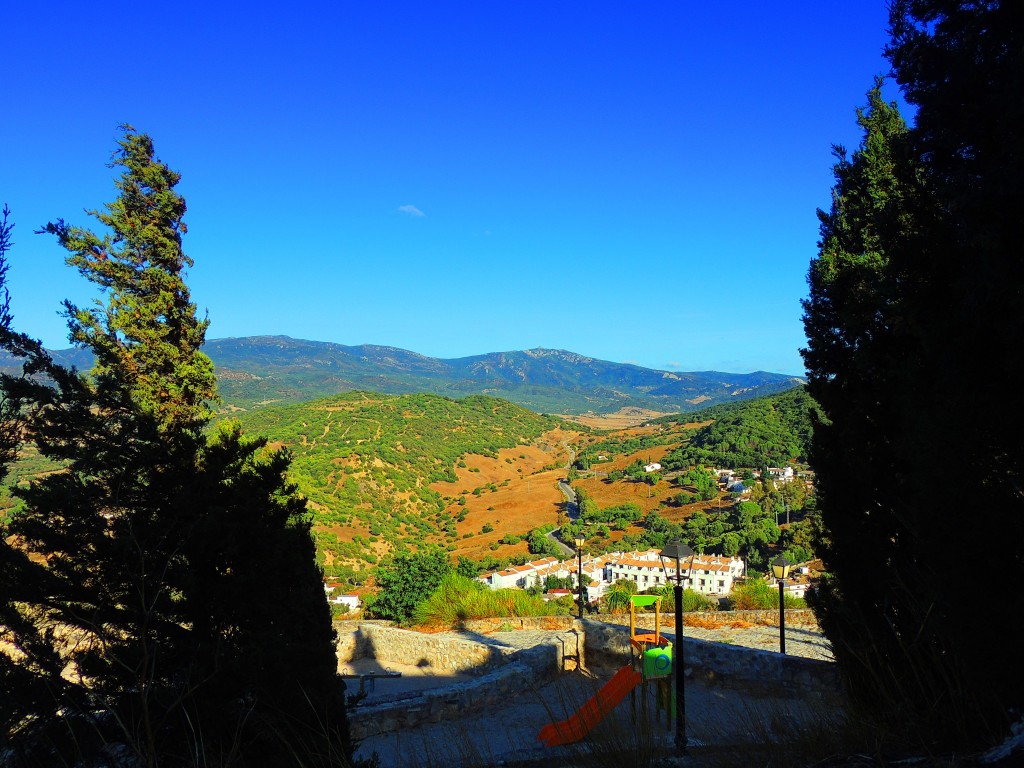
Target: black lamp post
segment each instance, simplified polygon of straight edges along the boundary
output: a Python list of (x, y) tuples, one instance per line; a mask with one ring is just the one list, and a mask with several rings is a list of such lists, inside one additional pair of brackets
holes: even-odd
[(675, 748), (677, 756), (687, 755), (687, 742), (685, 728), (685, 689), (683, 635), (683, 579), (680, 561), (690, 558), (690, 571), (692, 566), (693, 551), (686, 545), (680, 542), (669, 543), (659, 554), (666, 577), (666, 581), (669, 577), (665, 559), (675, 559), (676, 581), (674, 588), (675, 616), (675, 641), (672, 660), (675, 687), (676, 709), (676, 725)]
[(779, 591), (779, 602), (780, 618), (779, 622), (780, 640), (780, 652), (785, 655), (785, 610), (784, 599), (785, 579), (788, 577), (791, 565), (790, 561), (785, 556), (781, 555), (772, 562), (773, 574), (778, 581)]
[(583, 576), (582, 553), (582, 548), (585, 542), (585, 538), (582, 533), (578, 533), (574, 540), (576, 547), (578, 558), (578, 577), (579, 599), (578, 617), (581, 621), (583, 617), (584, 596), (583, 589)]

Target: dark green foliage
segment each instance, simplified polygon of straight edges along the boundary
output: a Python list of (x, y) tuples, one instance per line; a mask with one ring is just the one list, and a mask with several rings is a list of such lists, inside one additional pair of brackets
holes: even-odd
[[(0, 752), (17, 747), (16, 735), (37, 720), (54, 714), (57, 700), (68, 686), (59, 674), (63, 665), (45, 628), (24, 610), (26, 603), (40, 605), (52, 591), (53, 584), (46, 570), (29, 558), (26, 552), (9, 541), (6, 525), (0, 519), (0, 632), (4, 645), (0, 650), (0, 735)], [(8, 210), (4, 205), (0, 227), (0, 347), (26, 353), (39, 350), (39, 344), (12, 331), (6, 277), (8, 269), (7, 254), (12, 244), (11, 235), (13, 229)], [(9, 465), (18, 455), (22, 440), (25, 416), (18, 397), (10, 395), (7, 386), (0, 388), (0, 478), (7, 475)]]
[(453, 569), (446, 553), (437, 548), (415, 553), (398, 553), (388, 565), (382, 565), (377, 575), (378, 593), (367, 606), (366, 611), (376, 617), (406, 624), (412, 619), (416, 606), (430, 596), (448, 574), (452, 573)]
[[(9, 465), (18, 457), (20, 443), (20, 421), (17, 407), (4, 393), (0, 391), (0, 481), (7, 477)], [(10, 212), (5, 204), (0, 221), (0, 292), (0, 332), (5, 343), (11, 336), (11, 327), (12, 318), (10, 311), (9, 293), (6, 287), (6, 278), (9, 267), (6, 254), (12, 245), (11, 237), (14, 224), (9, 221)]]
[(797, 387), (785, 393), (763, 397), (741, 403), (720, 406), (693, 414), (691, 418), (703, 420), (714, 418), (714, 422), (697, 430), (688, 443), (669, 453), (661, 462), (668, 469), (684, 469), (698, 465), (733, 468), (746, 467), (779, 466), (792, 461), (805, 461), (811, 432), (810, 412), (814, 403), (802, 387)]
[[(815, 430), (813, 452), (823, 529), (818, 548), (831, 575), (814, 604), (854, 695), (883, 722), (942, 747), (977, 746), (1001, 737), (1013, 710), (1024, 706), (1024, 670), (1014, 643), (993, 643), (964, 615), (964, 606), (1015, 614), (1022, 605), (1015, 577), (1024, 565), (1021, 547), (992, 548), (992, 531), (1010, 543), (1024, 537), (1022, 409), (1006, 407), (997, 415), (979, 415), (978, 405), (1006, 402), (1007, 392), (1019, 378), (1019, 364), (1012, 353), (1024, 331), (1024, 261), (1020, 257), (1019, 234), (1024, 158), (1020, 128), (1024, 103), (1014, 95), (1024, 91), (1024, 16), (1019, 2), (963, 3), (946, 0), (898, 0), (892, 6), (893, 39), (889, 54), (897, 80), (918, 112), (909, 130), (875, 90), (859, 117), (865, 139), (851, 159), (840, 154), (831, 212), (822, 215), (821, 250), (810, 271), (811, 294), (805, 306), (809, 389), (825, 416)], [(984, 586), (967, 577), (973, 563), (992, 563)], [(951, 469), (957, 492), (939, 479), (942, 466)]]
[(719, 492), (717, 476), (711, 471), (698, 464), (698, 466), (678, 477), (676, 482), (680, 485), (692, 488), (701, 500), (710, 500), (715, 498)]
[(474, 578), (479, 575), (480, 571), (477, 563), (464, 556), (459, 556), (457, 560), (456, 571), (458, 574), (467, 578)]
[(545, 526), (543, 527), (531, 530), (527, 538), (528, 550), (532, 555), (561, 557), (561, 551), (556, 542), (546, 535), (553, 529), (553, 526)]
[(345, 765), (350, 756), (343, 681), (337, 676), (334, 637), (304, 503), (284, 480), (288, 455), (265, 450), (265, 440), (245, 440), (236, 426), (228, 425), (209, 441), (205, 434), (215, 389), (212, 364), (200, 351), (207, 323), (197, 320), (183, 275), (190, 261), (182, 250), (184, 200), (173, 190), (179, 176), (154, 158), (150, 138), (127, 128), (113, 163), (123, 169), (116, 200), (94, 215), (109, 231), (104, 236), (59, 222), (45, 226), (69, 252), (68, 263), (103, 289), (104, 305), (87, 311), (65, 304), (72, 338), (91, 351), (96, 365), (89, 377), (64, 368), (23, 337), (4, 332), (3, 347), (37, 377), (3, 377), (4, 401), (16, 405), (25, 437), (46, 458), (67, 467), (16, 489), (23, 504), (6, 529), (46, 567), (4, 552), (0, 565), (18, 611), (2, 618), (7, 628), (34, 624), (57, 628), (43, 648), (23, 632), (18, 647), (28, 654), (20, 670), (47, 687), (47, 697), (32, 699), (34, 711), (4, 711), (4, 737), (29, 764), (89, 762), (110, 744), (123, 744), (138, 765), (297, 765), (314, 756), (325, 765)]

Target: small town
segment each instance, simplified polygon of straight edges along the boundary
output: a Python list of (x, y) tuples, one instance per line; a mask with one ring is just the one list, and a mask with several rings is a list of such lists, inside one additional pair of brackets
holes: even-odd
[[(582, 565), (584, 601), (588, 611), (597, 611), (609, 587), (620, 580), (632, 581), (639, 593), (655, 590), (679, 582), (684, 588), (709, 597), (726, 598), (747, 575), (743, 560), (736, 557), (694, 555), (678, 580), (674, 561), (664, 561), (654, 549), (645, 551), (619, 552), (562, 560), (548, 557), (480, 575), (478, 580), (492, 589), (541, 590), (546, 600), (567, 597), (578, 599), (578, 586), (574, 589), (563, 587), (547, 588), (548, 580), (578, 585)], [(821, 561), (793, 564), (783, 587), (785, 594), (794, 598), (803, 598), (821, 572)], [(330, 603), (345, 607), (346, 612), (359, 610), (361, 603), (358, 593), (343, 593), (340, 586), (327, 580), (324, 587)], [(762, 578), (773, 587), (779, 583), (773, 574), (766, 574)]]

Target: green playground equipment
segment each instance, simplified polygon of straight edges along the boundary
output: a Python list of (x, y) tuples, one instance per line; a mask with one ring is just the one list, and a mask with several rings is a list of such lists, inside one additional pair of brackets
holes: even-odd
[[(630, 599), (630, 663), (618, 670), (611, 680), (607, 683), (576, 712), (564, 720), (546, 724), (537, 737), (548, 746), (556, 746), (578, 742), (587, 736), (622, 701), (629, 696), (635, 709), (637, 704), (636, 689), (641, 688), (641, 701), (646, 713), (647, 684), (656, 684), (657, 719), (663, 709), (670, 713), (666, 725), (670, 724), (675, 711), (674, 691), (670, 685), (673, 655), (671, 643), (661, 635), (660, 607), (661, 597), (653, 595), (632, 595)], [(655, 606), (655, 632), (636, 632), (636, 607)]]

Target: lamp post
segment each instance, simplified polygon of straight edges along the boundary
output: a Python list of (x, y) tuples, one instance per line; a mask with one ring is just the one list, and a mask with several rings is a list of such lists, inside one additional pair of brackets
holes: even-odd
[(672, 665), (673, 669), (676, 705), (676, 722), (675, 751), (677, 756), (687, 755), (687, 742), (685, 728), (685, 689), (683, 635), (683, 579), (680, 561), (690, 558), (690, 569), (692, 570), (693, 551), (686, 545), (678, 541), (669, 544), (659, 553), (666, 576), (668, 580), (668, 569), (665, 562), (666, 558), (675, 560), (676, 582), (674, 589), (675, 615), (675, 642), (673, 648)]
[(786, 653), (785, 646), (785, 611), (784, 598), (785, 580), (788, 576), (791, 565), (790, 561), (782, 554), (771, 563), (773, 574), (778, 581), (779, 591), (779, 602), (780, 618), (779, 622), (780, 642), (780, 651), (783, 655)]
[(576, 547), (578, 559), (578, 577), (579, 599), (578, 617), (581, 621), (583, 617), (584, 596), (583, 591), (583, 576), (582, 553), (582, 548), (585, 542), (585, 538), (582, 533), (578, 533), (574, 540)]

